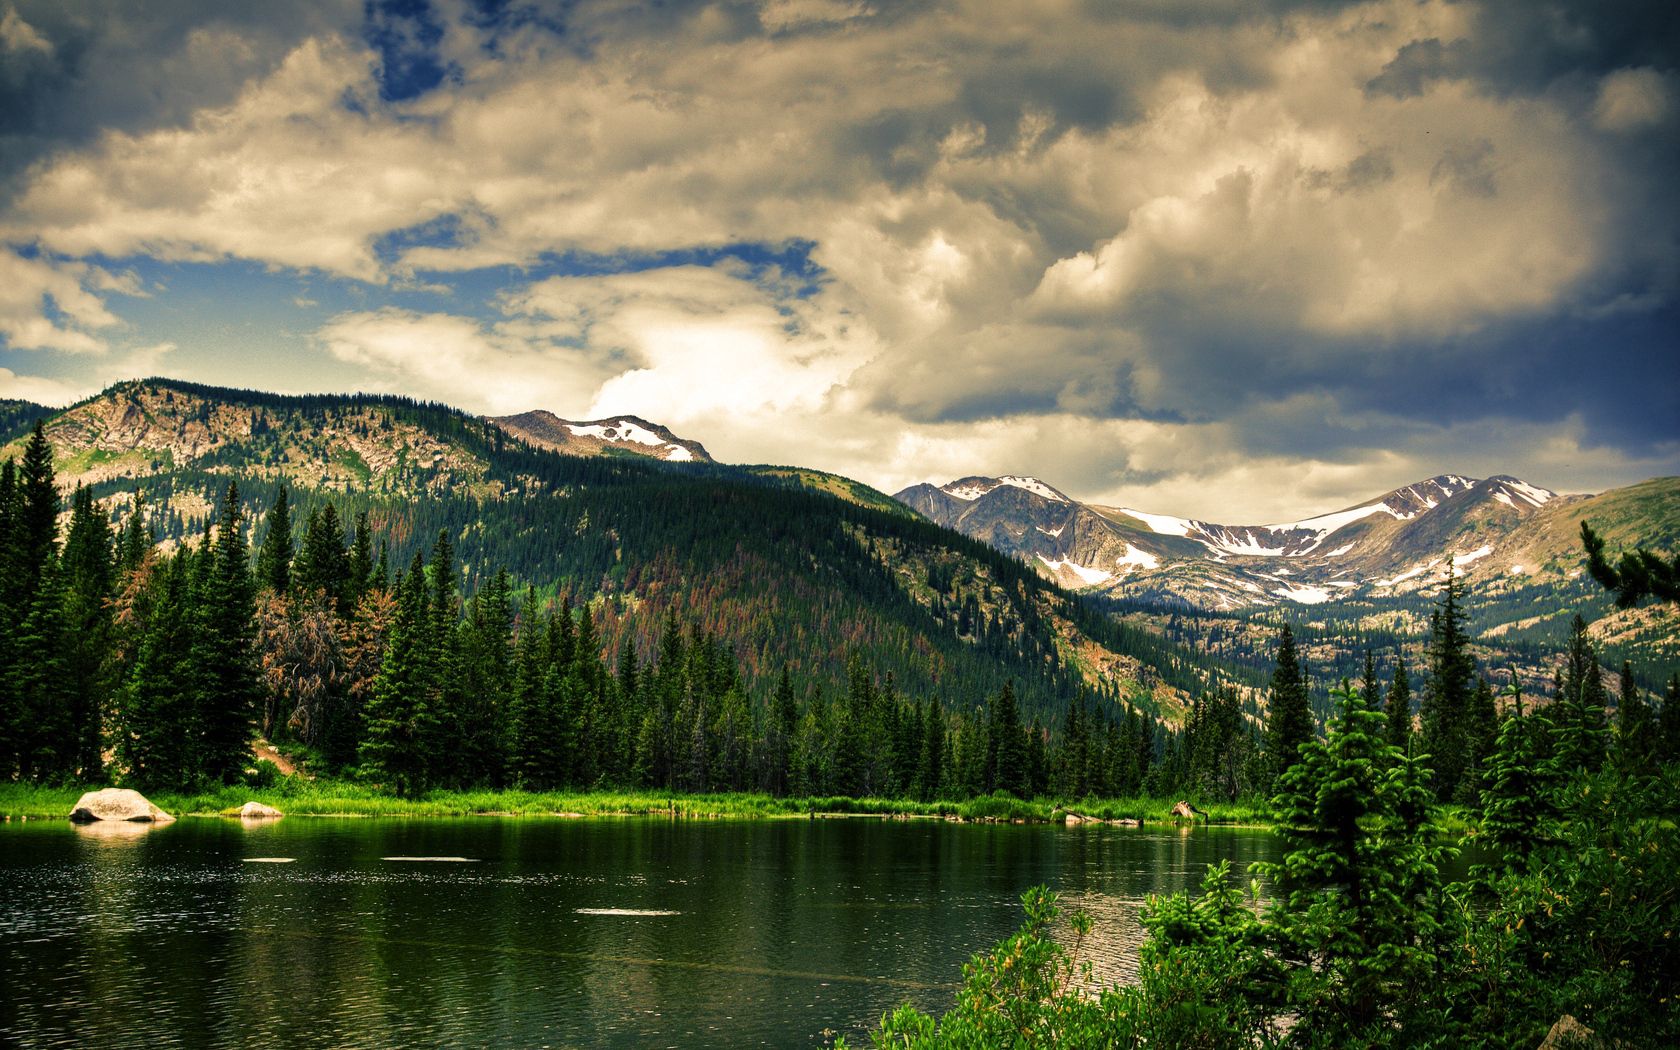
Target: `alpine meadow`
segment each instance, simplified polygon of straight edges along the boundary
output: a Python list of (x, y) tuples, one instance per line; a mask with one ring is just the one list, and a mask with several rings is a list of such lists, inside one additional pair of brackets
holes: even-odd
[(132, 1045), (1027, 1048), (1666, 1047), (1680, 1045), (1680, 423), (1680, 22), (1638, 0), (1278, 0), (1264, 4), (803, 0), (308, 0), (275, 6), (0, 0), (0, 916), (0, 1044), (34, 1048)]

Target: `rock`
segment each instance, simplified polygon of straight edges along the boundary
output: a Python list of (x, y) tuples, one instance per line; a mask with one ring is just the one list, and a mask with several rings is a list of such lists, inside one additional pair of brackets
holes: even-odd
[(1193, 821), (1198, 816), (1207, 816), (1206, 812), (1200, 810), (1188, 801), (1180, 800), (1171, 808), (1170, 816), (1177, 818), (1187, 818)]
[(254, 801), (249, 801), (241, 807), (238, 815), (242, 819), (276, 819), (284, 815), (281, 811), (273, 807)]
[(173, 821), (174, 817), (158, 808), (137, 791), (130, 789), (108, 788), (84, 793), (70, 812), (70, 820), (77, 823), (91, 823), (97, 821), (124, 821), (162, 823)]
[(1565, 1014), (1554, 1024), (1541, 1044), (1539, 1050), (1565, 1050), (1565, 1048), (1580, 1048), (1597, 1047), (1601, 1045), (1593, 1030), (1571, 1015)]
[(1116, 826), (1121, 826), (1139, 828), (1143, 827), (1143, 822), (1141, 818), (1117, 818), (1109, 822)]

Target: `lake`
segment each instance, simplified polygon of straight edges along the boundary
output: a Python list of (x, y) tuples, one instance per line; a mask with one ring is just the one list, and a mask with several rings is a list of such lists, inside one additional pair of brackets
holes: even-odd
[(257, 828), (212, 818), (188, 818), (151, 830), (34, 822), (0, 824), (0, 1044), (380, 1047), (398, 1044), (628, 1047), (821, 1046), (837, 1033), (860, 1037), (888, 1010), (907, 999), (935, 1011), (950, 1006), (963, 963), (1019, 926), (1021, 891), (1044, 882), (1096, 918), (1090, 958), (1104, 980), (1126, 980), (1135, 971), (1139, 908), (1149, 896), (1197, 886), (1208, 863), (1228, 858), (1240, 874), (1254, 861), (1277, 859), (1277, 839), (1254, 830), (978, 825), (868, 819), (673, 822), (667, 819), (482, 818), (405, 820), (292, 817)]

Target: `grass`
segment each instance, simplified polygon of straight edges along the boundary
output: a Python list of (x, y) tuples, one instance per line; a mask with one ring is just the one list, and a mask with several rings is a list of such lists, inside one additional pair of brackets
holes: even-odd
[[(416, 798), (402, 798), (350, 781), (282, 777), (265, 787), (233, 786), (198, 792), (156, 792), (147, 796), (162, 809), (176, 815), (234, 815), (248, 800), (266, 803), (287, 814), (386, 817), (452, 817), (476, 815), (661, 816), (684, 819), (771, 819), (833, 815), (944, 819), (974, 822), (1061, 823), (1068, 812), (1106, 820), (1125, 819), (1170, 824), (1171, 798), (1088, 799), (1075, 803), (1047, 799), (1021, 800), (1008, 795), (992, 795), (959, 802), (879, 798), (825, 797), (782, 798), (748, 793), (691, 794), (638, 791), (541, 792), (514, 790), (434, 791)], [(84, 788), (0, 783), (0, 815), (8, 819), (65, 819)], [(1265, 826), (1267, 818), (1259, 803), (1204, 803), (1212, 823)]]

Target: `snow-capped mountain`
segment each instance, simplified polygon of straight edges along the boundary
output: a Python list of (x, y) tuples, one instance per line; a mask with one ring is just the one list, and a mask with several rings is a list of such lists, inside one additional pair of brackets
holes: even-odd
[(1459, 575), (1533, 582), (1537, 575), (1579, 575), (1578, 522), (1601, 497), (1565, 496), (1504, 474), (1484, 479), (1444, 473), (1340, 510), (1294, 521), (1259, 525), (1224, 524), (1123, 507), (1083, 504), (1039, 479), (966, 477), (942, 486), (924, 484), (905, 489), (895, 497), (923, 515), (1029, 561), (1066, 586), (1184, 600), (1205, 608), (1232, 608), (1290, 602), (1313, 604), (1348, 598), (1402, 594), (1437, 581), (1449, 570)]
[(488, 421), (531, 444), (573, 455), (594, 455), (625, 452), (673, 462), (712, 462), (712, 458), (700, 443), (678, 437), (665, 427), (631, 415), (579, 422), (564, 420), (545, 410), (536, 410), (506, 417), (489, 417)]

